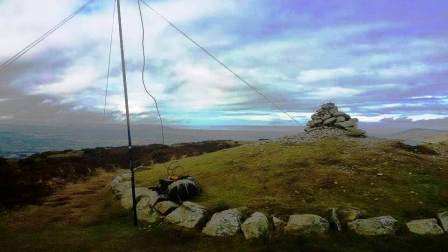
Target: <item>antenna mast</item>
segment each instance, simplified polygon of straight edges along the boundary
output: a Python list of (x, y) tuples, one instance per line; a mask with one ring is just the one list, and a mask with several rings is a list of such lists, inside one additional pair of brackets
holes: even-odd
[(132, 141), (130, 125), (129, 107), (128, 102), (127, 84), (126, 71), (126, 65), (124, 51), (122, 25), (121, 15), (120, 0), (117, 0), (117, 5), (118, 21), (119, 27), (120, 45), (121, 53), (122, 73), (125, 101), (127, 127), (128, 143), (129, 167), (131, 174), (131, 180), (133, 211), (133, 217), (134, 225), (136, 226), (138, 225), (137, 216), (136, 202), (135, 187), (134, 166), (133, 161)]

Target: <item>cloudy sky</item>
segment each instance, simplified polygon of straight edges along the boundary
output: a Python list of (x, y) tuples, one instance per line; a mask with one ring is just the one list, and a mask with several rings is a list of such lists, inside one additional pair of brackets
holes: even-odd
[[(444, 0), (312, 0), (165, 0), (147, 1), (156, 9), (170, 19), (196, 40), (301, 122), (305, 122), (310, 115), (321, 103), (332, 101), (364, 122), (442, 120), (448, 119), (448, 2)], [(124, 107), (117, 33), (115, 31), (112, 55), (112, 66), (106, 116), (103, 111), (107, 69), (109, 37), (112, 25), (113, 0), (98, 0), (86, 10), (6, 70), (0, 73), (0, 122), (38, 123), (107, 122), (120, 122), (123, 118)], [(288, 118), (214, 62), (147, 8), (143, 7), (148, 65), (146, 75), (149, 89), (159, 100), (162, 115), (166, 124), (199, 127), (225, 125), (295, 125)], [(0, 61), (4, 61), (82, 5), (86, 0), (0, 0)], [(141, 30), (136, 0), (122, 0), (130, 102), (134, 122), (149, 123), (157, 121), (153, 102), (145, 93), (140, 80), (141, 56)]]

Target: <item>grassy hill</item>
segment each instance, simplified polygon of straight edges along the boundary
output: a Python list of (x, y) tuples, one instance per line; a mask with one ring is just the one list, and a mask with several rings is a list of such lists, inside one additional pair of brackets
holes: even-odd
[[(325, 216), (329, 207), (353, 206), (363, 209), (368, 216), (390, 214), (402, 221), (418, 218), (433, 217), (437, 211), (448, 207), (448, 143), (427, 146), (418, 152), (410, 151), (394, 141), (369, 139), (341, 139), (333, 138), (307, 143), (293, 143), (283, 142), (253, 143), (162, 164), (155, 164), (137, 172), (138, 184), (150, 186), (155, 185), (158, 179), (167, 176), (167, 167), (174, 170), (177, 175), (190, 174), (198, 179), (204, 191), (195, 201), (215, 209), (236, 206), (244, 206), (281, 216), (293, 213), (313, 212)], [(262, 241), (249, 242), (238, 236), (224, 239), (209, 237), (195, 231), (180, 230), (172, 225), (154, 226), (150, 229), (133, 227), (130, 212), (122, 209), (118, 201), (114, 200), (108, 185), (116, 171), (103, 172), (100, 168), (96, 175), (68, 184), (62, 189), (43, 199), (40, 205), (30, 205), (23, 208), (11, 209), (0, 214), (0, 247), (3, 251), (307, 251), (444, 251), (448, 244), (446, 235), (427, 237), (412, 235), (401, 229), (396, 236), (371, 238), (358, 236), (347, 230), (340, 232), (331, 232), (323, 236), (285, 236)], [(436, 150), (438, 154), (428, 154), (430, 149)], [(59, 152), (55, 158), (63, 158)]]
[[(245, 206), (255, 210), (261, 210), (271, 214), (282, 215), (307, 212), (323, 214), (331, 207), (357, 207), (365, 210), (367, 215), (377, 215), (386, 214), (405, 219), (409, 218), (432, 217), (439, 210), (448, 207), (448, 160), (445, 154), (446, 148), (436, 146), (440, 154), (426, 154), (413, 152), (404, 148), (394, 141), (367, 139), (334, 139), (325, 139), (310, 143), (298, 143), (276, 142), (250, 144), (177, 161), (169, 165), (178, 167), (178, 175), (188, 174), (197, 178), (204, 191), (195, 201), (211, 208), (236, 207)], [(166, 177), (166, 164), (158, 164), (138, 173), (137, 180), (140, 185), (151, 186), (156, 184), (159, 178)]]

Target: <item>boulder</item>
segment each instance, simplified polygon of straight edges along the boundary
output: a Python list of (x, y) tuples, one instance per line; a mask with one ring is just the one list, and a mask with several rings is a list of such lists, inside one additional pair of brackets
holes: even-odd
[(366, 219), (359, 219), (348, 223), (349, 229), (360, 235), (367, 236), (394, 235), (398, 228), (398, 221), (390, 216), (382, 216), (378, 217)]
[(283, 232), (286, 225), (286, 223), (282, 220), (274, 216), (272, 218), (272, 222), (274, 226), (274, 230), (277, 232)]
[(326, 120), (331, 118), (333, 116), (330, 114), (325, 114), (321, 116), (321, 121), (322, 119), (325, 123)]
[(446, 233), (447, 231), (448, 233), (448, 211), (444, 211), (446, 212), (442, 212), (437, 214), (437, 218), (438, 218), (442, 226)]
[(307, 125), (312, 128), (318, 126), (320, 126), (323, 122), (322, 120), (318, 119), (319, 120), (315, 120), (309, 121)]
[(182, 227), (189, 228), (195, 228), (198, 224), (202, 222), (206, 216), (207, 210), (202, 206), (198, 204), (186, 201), (172, 212), (166, 216), (165, 220), (171, 223)]
[(112, 190), (116, 197), (121, 198), (124, 193), (131, 188), (131, 181), (122, 181), (118, 183), (116, 183), (112, 186)]
[(267, 235), (269, 230), (269, 222), (267, 216), (260, 212), (255, 212), (247, 219), (244, 222), (241, 226), (241, 228), (246, 239), (257, 239), (268, 236)]
[(338, 119), (335, 121), (339, 122), (343, 122), (346, 121), (346, 118), (343, 116), (339, 116), (335, 119)]
[(332, 117), (328, 119), (323, 122), (324, 125), (330, 125), (336, 122), (338, 120), (334, 117)]
[(346, 128), (346, 134), (347, 136), (356, 137), (364, 137), (366, 133), (365, 131), (358, 128)]
[[(122, 195), (121, 200), (121, 204), (123, 208), (127, 209), (131, 209), (133, 204), (132, 199), (132, 190), (133, 189), (129, 188)], [(146, 197), (150, 198), (153, 193), (151, 192), (154, 192), (148, 189), (149, 188), (140, 187), (136, 187), (135, 190), (137, 204), (142, 197)]]
[(328, 110), (331, 115), (334, 116), (335, 116), (336, 113), (338, 113), (338, 109), (335, 105), (334, 107)]
[(362, 217), (362, 213), (361, 210), (354, 208), (339, 208), (341, 209), (337, 209), (337, 216), (339, 220), (342, 224), (346, 224)]
[(329, 110), (335, 108), (336, 108), (336, 107), (335, 103), (325, 103), (327, 104), (323, 104), (321, 107), (322, 110)]
[(137, 205), (137, 213), (138, 219), (139, 221), (151, 224), (159, 222), (161, 218), (160, 214), (150, 207), (150, 200), (148, 197), (144, 197), (142, 198), (141, 198)]
[(149, 190), (149, 191), (146, 196), (147, 197), (149, 198), (150, 202), (150, 206), (153, 207), (160, 201), (165, 199), (165, 197), (161, 195), (157, 192), (153, 190)]
[(310, 234), (314, 233), (321, 234), (327, 232), (329, 228), (329, 222), (325, 219), (317, 215), (309, 214), (302, 214), (300, 215), (291, 215), (285, 228), (285, 231), (289, 233), (306, 234)]
[(346, 129), (349, 128), (357, 127), (358, 120), (356, 119), (349, 119), (349, 120), (342, 122), (335, 123), (336, 126)]
[(338, 117), (344, 117), (345, 120), (343, 121), (348, 120), (351, 118), (348, 114), (344, 113), (346, 112), (339, 111), (338, 112), (333, 114), (333, 116)]
[(211, 236), (216, 236), (221, 237), (232, 236), (238, 233), (240, 230), (242, 215), (241, 211), (238, 209), (230, 209), (220, 212), (214, 214), (210, 220), (206, 225), (202, 231), (205, 234)]
[(425, 219), (415, 220), (405, 223), (409, 231), (416, 234), (421, 235), (436, 235), (443, 234), (444, 232), (442, 228), (437, 224), (437, 219), (433, 218), (429, 219)]
[(115, 177), (112, 181), (110, 185), (112, 189), (112, 191), (116, 194), (122, 192), (123, 190), (131, 187), (131, 174), (127, 172), (125, 173), (124, 173)]
[(163, 215), (167, 215), (168, 214), (179, 206), (179, 205), (171, 201), (164, 201), (157, 203), (154, 207), (154, 209), (158, 211), (159, 213)]

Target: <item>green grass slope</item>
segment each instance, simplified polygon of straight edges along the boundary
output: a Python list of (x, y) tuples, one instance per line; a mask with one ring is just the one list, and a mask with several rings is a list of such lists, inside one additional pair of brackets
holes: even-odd
[[(308, 143), (293, 144), (278, 142), (250, 144), (199, 156), (183, 159), (169, 165), (177, 168), (177, 175), (189, 174), (197, 178), (203, 189), (203, 194), (194, 201), (211, 208), (238, 207), (243, 206), (273, 214), (281, 215), (309, 212), (323, 214), (331, 207), (357, 207), (365, 210), (367, 215), (389, 214), (404, 219), (410, 218), (431, 217), (439, 210), (448, 207), (448, 161), (445, 155), (420, 154), (401, 148), (396, 142), (370, 139), (358, 140), (340, 139), (334, 138)], [(138, 184), (148, 186), (156, 185), (158, 179), (167, 176), (166, 164), (152, 166), (138, 173), (137, 178)]]

